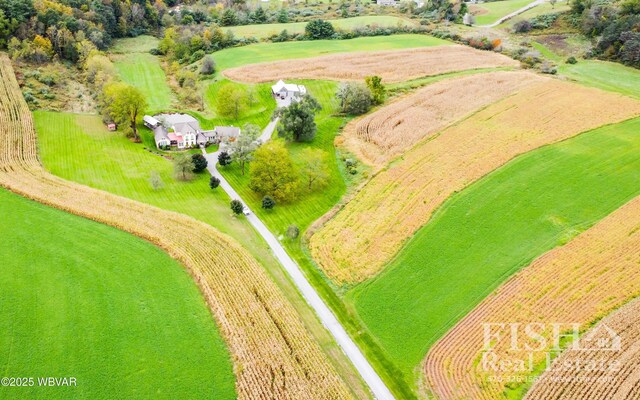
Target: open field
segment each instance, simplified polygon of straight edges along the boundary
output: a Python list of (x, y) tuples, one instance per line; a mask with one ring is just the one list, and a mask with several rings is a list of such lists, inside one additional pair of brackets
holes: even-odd
[[(261, 39), (280, 33), (282, 30), (286, 30), (290, 34), (295, 34), (304, 33), (307, 22), (295, 22), (282, 24), (278, 23), (270, 24), (264, 24), (246, 25), (230, 27), (226, 29), (234, 33), (236, 37), (254, 37)], [(380, 15), (382, 16), (362, 16), (350, 18), (332, 20), (328, 20), (335, 28), (339, 29), (348, 30), (369, 25), (376, 25), (383, 28), (387, 27), (408, 26), (418, 25), (416, 21), (394, 16)]]
[(174, 100), (174, 96), (167, 82), (167, 77), (162, 69), (156, 56), (146, 53), (127, 53), (129, 54), (115, 56), (115, 65), (121, 79), (125, 82), (136, 87), (145, 95), (150, 111), (158, 111), (169, 108)]
[(483, 107), (495, 102), (535, 82), (539, 82), (544, 79), (527, 72), (493, 72), (443, 80), (427, 86), (383, 107), (378, 110), (359, 119), (350, 122), (343, 131), (344, 145), (362, 160), (379, 168), (423, 139), (439, 131), (448, 125)]
[(640, 114), (640, 102), (628, 98), (554, 80), (547, 80), (530, 86), (515, 94), (488, 107), (413, 148), (400, 159), (378, 174), (329, 222), (311, 237), (310, 246), (313, 256), (329, 277), (341, 283), (360, 282), (378, 273), (396, 254), (407, 240), (430, 219), (432, 213), (450, 196), (519, 155), (544, 145), (566, 139), (584, 131), (609, 123), (617, 122)]
[[(482, 371), (478, 363), (482, 353), (483, 341), (482, 324), (498, 322), (521, 323), (538, 322), (579, 323), (583, 328), (640, 293), (640, 272), (637, 267), (640, 257), (640, 198), (637, 197), (565, 245), (543, 255), (495, 291), (462, 320), (430, 350), (425, 363), (425, 371), (431, 388), (441, 398), (446, 399), (463, 397), (493, 399), (505, 397), (499, 394), (505, 391), (508, 398), (521, 398), (526, 386), (510, 384), (510, 390), (505, 390), (505, 384), (486, 381), (487, 373)], [(525, 351), (520, 353), (507, 349), (508, 345), (501, 343), (492, 350), (500, 357), (526, 357)], [(619, 124), (628, 132), (614, 139), (621, 144), (640, 126), (640, 120)], [(613, 139), (619, 131), (615, 126), (598, 129)], [(548, 328), (543, 334), (551, 347), (551, 336)], [(545, 353), (539, 352), (536, 361), (540, 362)], [(527, 375), (526, 370), (516, 375)], [(499, 371), (492, 375), (502, 375)]]
[[(250, 65), (226, 70), (223, 74), (230, 79), (245, 82), (268, 82), (291, 78), (306, 79), (358, 80), (373, 75), (381, 76), (385, 82), (397, 82), (445, 73), (470, 69), (509, 66), (519, 66), (518, 62), (498, 53), (478, 50), (459, 45), (450, 45), (406, 50), (363, 52), (354, 52), (346, 54), (331, 55), (293, 61), (285, 61)], [(397, 60), (404, 60), (400, 64)]]
[(213, 397), (223, 399), (236, 399), (231, 359), (202, 296), (191, 278), (177, 262), (149, 243), (116, 229), (45, 206), (0, 189), (0, 232), (4, 242), (0, 248), (2, 292), (0, 296), (0, 330), (0, 357), (3, 361), (3, 374), (7, 376), (75, 376), (79, 386), (70, 388), (0, 387), (2, 399), (47, 398), (161, 398)]
[[(611, 337), (606, 329), (611, 329), (621, 338), (619, 350), (611, 350), (607, 348), (599, 350), (569, 350), (559, 358), (555, 369), (545, 372), (527, 395), (526, 400), (544, 399), (551, 400), (562, 400), (581, 399), (586, 400), (635, 399), (640, 397), (640, 385), (638, 385), (638, 366), (640, 362), (640, 348), (638, 344), (640, 340), (640, 301), (634, 301), (605, 319), (585, 335), (583, 340), (593, 342), (599, 340), (610, 341)], [(602, 371), (571, 368), (564, 371), (559, 367), (561, 363), (570, 363), (574, 365), (597, 365), (612, 366), (611, 370)]]
[(415, 147), (378, 174), (331, 220), (311, 237), (310, 246), (314, 258), (329, 277), (341, 283), (360, 282), (378, 273), (412, 235), (429, 220), (433, 212), (450, 196), (519, 155), (544, 145), (566, 139), (584, 131), (609, 123), (617, 122), (640, 114), (640, 102), (621, 96), (554, 80), (547, 80), (533, 84), (517, 93), (486, 108)]
[(214, 59), (221, 70), (237, 67), (249, 64), (313, 57), (330, 54), (360, 51), (376, 51), (445, 45), (453, 43), (429, 35), (409, 34), (372, 37), (364, 37), (347, 40), (331, 40), (297, 41), (278, 43), (262, 43), (221, 50), (213, 54)]
[(592, 60), (581, 60), (576, 64), (560, 64), (559, 71), (560, 74), (585, 85), (608, 91), (620, 93), (631, 97), (640, 98), (640, 71), (636, 69), (612, 62)]
[(110, 47), (109, 52), (118, 54), (141, 53), (147, 53), (158, 46), (159, 40), (155, 37), (147, 35), (141, 35), (132, 38), (116, 39)]
[[(246, 84), (222, 79), (206, 86), (204, 96), (207, 112), (207, 120), (205, 124), (213, 125), (234, 126), (241, 126), (247, 123), (255, 124), (263, 128), (269, 123), (276, 105), (271, 93), (271, 84)], [(231, 118), (218, 115), (216, 109), (217, 102), (221, 101), (218, 95), (219, 90), (228, 85), (235, 86), (251, 97), (241, 111), (238, 119)]]
[(542, 4), (532, 8), (504, 22), (497, 27), (500, 28), (511, 28), (518, 22), (524, 20), (528, 20), (537, 16), (545, 14), (549, 14), (560, 13), (565, 12), (570, 10), (570, 6), (568, 1), (557, 2), (553, 7), (548, 1)]
[[(418, 232), (380, 276), (352, 289), (345, 298), (354, 305), (365, 324), (402, 371), (409, 375), (415, 372), (430, 346), (459, 320), (511, 275), (544, 253), (566, 243), (640, 193), (637, 177), (640, 166), (640, 138), (637, 134), (640, 118), (594, 130), (565, 141), (524, 154), (449, 199), (426, 226)], [(545, 289), (521, 292), (523, 299), (546, 293), (547, 285), (559, 281), (562, 270), (568, 275), (573, 270), (560, 268), (551, 273), (547, 281), (537, 280)], [(570, 291), (578, 305), (582, 294), (594, 289), (594, 285), (580, 283), (580, 290)], [(621, 284), (619, 294), (611, 291), (619, 283), (612, 283), (605, 297), (620, 295), (623, 299), (628, 296)], [(564, 303), (554, 303), (556, 307), (577, 317), (579, 308), (566, 307)], [(579, 281), (576, 276), (588, 282), (591, 276), (573, 275), (563, 282), (565, 286)], [(513, 313), (528, 318), (517, 301), (513, 306)], [(586, 254), (584, 259), (604, 260), (598, 252)], [(511, 314), (500, 314), (498, 318), (508, 319)], [(602, 266), (603, 273), (614, 267)], [(624, 271), (618, 278), (628, 279)], [(475, 335), (483, 331), (467, 330)], [(508, 299), (512, 299), (517, 295), (510, 293)]]
[(233, 240), (209, 226), (192, 218), (160, 209), (61, 179), (46, 172), (38, 162), (35, 131), (29, 110), (20, 92), (8, 58), (3, 55), (0, 59), (0, 74), (2, 78), (0, 89), (0, 138), (0, 186), (37, 201), (123, 230), (148, 240), (166, 251), (185, 266), (197, 283), (215, 317), (233, 359), (238, 398), (284, 398), (317, 399), (351, 398), (351, 394), (317, 344), (313, 340), (294, 309), (270, 278), (261, 265)]
[(497, 21), (501, 18), (533, 2), (533, 0), (501, 0), (499, 1), (494, 1), (471, 5), (469, 8), (470, 12), (476, 16), (476, 25), (484, 25), (491, 24)]

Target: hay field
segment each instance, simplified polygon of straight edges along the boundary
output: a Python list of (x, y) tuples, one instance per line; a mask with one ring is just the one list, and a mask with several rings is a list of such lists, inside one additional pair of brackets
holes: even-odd
[(431, 218), (432, 213), (450, 196), (519, 155), (544, 145), (563, 140), (590, 129), (609, 123), (625, 120), (640, 113), (640, 102), (621, 96), (554, 80), (548, 80), (531, 86), (486, 108), (409, 151), (399, 160), (377, 175), (347, 204), (328, 222), (310, 238), (310, 248), (314, 258), (329, 277), (339, 283), (360, 282), (378, 273), (410, 237)]
[(360, 80), (372, 75), (380, 75), (386, 83), (399, 82), (417, 78), (464, 70), (495, 67), (518, 66), (519, 62), (498, 53), (473, 49), (463, 45), (449, 45), (403, 50), (360, 52), (322, 56), (312, 58), (256, 64), (224, 70), (223, 75), (232, 80), (256, 83), (276, 81), (280, 79), (319, 79), (342, 80)]
[[(503, 399), (506, 383), (488, 382), (488, 376), (479, 363), (483, 345), (483, 323), (503, 322), (514, 323), (544, 322), (579, 323), (583, 328), (640, 294), (640, 198), (637, 197), (567, 244), (545, 254), (500, 287), (462, 320), (428, 352), (424, 367), (429, 386), (442, 399), (470, 398), (475, 399)], [(527, 351), (515, 352), (509, 349), (509, 344), (502, 342), (494, 347), (493, 352), (503, 358), (510, 357), (514, 359), (526, 357)], [(527, 373), (491, 372), (493, 376), (522, 375)], [(524, 386), (510, 384), (512, 390), (518, 390), (521, 397)], [(551, 347), (551, 333), (549, 328), (543, 334)], [(541, 361), (544, 353), (536, 353), (536, 362)], [(556, 398), (544, 396), (537, 397), (528, 398)]]
[(376, 167), (380, 167), (413, 146), (421, 140), (428, 137), (472, 112), (497, 101), (535, 82), (539, 82), (545, 79), (527, 72), (492, 72), (440, 81), (419, 90), (359, 119), (351, 121), (342, 132), (343, 142), (347, 149), (355, 154), (363, 161)]
[(63, 180), (47, 173), (38, 162), (36, 138), (32, 117), (19, 89), (7, 55), (0, 55), (0, 123), (0, 186), (37, 201), (120, 229), (152, 242), (185, 266), (199, 286), (218, 324), (233, 359), (238, 397), (242, 399), (266, 398), (279, 399), (325, 399), (352, 398), (350, 393), (317, 344), (312, 340), (295, 311), (264, 270), (249, 254), (234, 241), (207, 225), (185, 216), (163, 210)]
[[(0, 355), (5, 376), (48, 376), (53, 371), (62, 376), (74, 376), (81, 386), (82, 396), (78, 396), (79, 387), (59, 387), (53, 393), (50, 387), (0, 387), (0, 395), (4, 400), (29, 398), (68, 399), (81, 397), (90, 399), (125, 398), (154, 398), (159, 393), (170, 393), (173, 398), (214, 397), (221, 400), (236, 399), (231, 358), (203, 297), (192, 279), (182, 266), (152, 244), (122, 231), (32, 201), (0, 188), (0, 236), (4, 239), (0, 249), (2, 292), (0, 296)], [(107, 384), (106, 377), (117, 385)]]
[[(621, 338), (619, 350), (569, 350), (556, 360), (556, 364), (552, 364), (552, 369), (545, 372), (528, 393), (524, 400), (544, 399), (549, 400), (623, 400), (640, 398), (640, 390), (638, 368), (640, 364), (640, 301), (635, 300), (602, 321), (585, 335), (581, 341), (610, 340), (607, 329), (611, 329)], [(560, 366), (568, 363), (574, 365), (603, 365), (607, 367), (616, 365), (612, 368), (603, 370), (570, 369), (563, 371)]]

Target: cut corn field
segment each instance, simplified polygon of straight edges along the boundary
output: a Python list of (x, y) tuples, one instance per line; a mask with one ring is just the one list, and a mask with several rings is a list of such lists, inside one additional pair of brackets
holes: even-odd
[(487, 107), (416, 146), (375, 176), (328, 222), (310, 237), (310, 248), (313, 256), (328, 276), (339, 284), (361, 282), (377, 274), (400, 249), (407, 239), (428, 222), (435, 210), (455, 192), (461, 190), (517, 156), (547, 144), (558, 142), (599, 126), (628, 119), (640, 113), (640, 102), (621, 96), (554, 80), (548, 80), (528, 86), (515, 94)]
[[(533, 366), (545, 361), (546, 350), (551, 350), (554, 341), (552, 323), (560, 323), (567, 327), (574, 323), (584, 328), (640, 294), (640, 197), (636, 197), (564, 246), (544, 254), (492, 293), (432, 347), (426, 358), (424, 369), (430, 389), (441, 399), (506, 399), (505, 392), (508, 387), (514, 388), (508, 377), (528, 375), (526, 371), (515, 372), (510, 369), (504, 371), (486, 370), (482, 362), (484, 341), (484, 323), (547, 323), (544, 330), (537, 329), (546, 341), (547, 347), (533, 353)], [(529, 359), (529, 352), (523, 347), (514, 351), (508, 338), (492, 345), (491, 353), (503, 360)], [(556, 389), (546, 392), (544, 386), (549, 384), (548, 380), (532, 392), (528, 399), (613, 398), (593, 396), (557, 397)], [(623, 361), (627, 355), (634, 358), (637, 367), (638, 353), (631, 346), (625, 346), (623, 351), (633, 351), (633, 354), (618, 354)], [(635, 322), (636, 337), (638, 325), (636, 316), (631, 322)], [(625, 381), (625, 373), (616, 378)], [(637, 315), (638, 303), (633, 307)]]
[(237, 392), (240, 399), (351, 399), (351, 394), (326, 357), (307, 331), (295, 311), (260, 265), (234, 241), (208, 225), (183, 215), (166, 211), (61, 179), (46, 172), (38, 161), (36, 136), (31, 114), (16, 81), (9, 59), (3, 53), (0, 57), (0, 123), (0, 185), (16, 193), (44, 204), (115, 227), (145, 239), (161, 248), (185, 266), (197, 283), (209, 305), (233, 358)]
[(498, 67), (517, 67), (519, 62), (498, 53), (473, 49), (463, 45), (449, 45), (403, 50), (360, 52), (353, 52), (302, 59), (256, 64), (224, 70), (223, 75), (232, 80), (257, 83), (276, 81), (280, 79), (318, 79), (341, 80), (361, 80), (368, 76), (378, 75), (387, 83), (404, 81), (424, 77), (465, 70)]

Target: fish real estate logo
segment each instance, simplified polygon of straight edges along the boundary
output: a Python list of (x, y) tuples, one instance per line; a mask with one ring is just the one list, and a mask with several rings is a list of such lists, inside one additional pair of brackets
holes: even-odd
[[(622, 341), (620, 335), (609, 326), (602, 323), (581, 336), (581, 323), (541, 323), (537, 322), (523, 323), (482, 323), (483, 343), (481, 365), (482, 370), (487, 373), (489, 381), (502, 381), (506, 382), (536, 380), (533, 373), (542, 369), (556, 371), (577, 379), (586, 372), (599, 372), (603, 379), (620, 370), (621, 364), (615, 357), (611, 357), (611, 352), (622, 352)], [(572, 357), (561, 362), (553, 361), (564, 351), (573, 351)]]

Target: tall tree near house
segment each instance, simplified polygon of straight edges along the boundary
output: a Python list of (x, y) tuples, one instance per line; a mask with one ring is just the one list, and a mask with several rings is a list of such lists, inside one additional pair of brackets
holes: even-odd
[(272, 196), (277, 201), (283, 202), (292, 201), (297, 195), (299, 185), (299, 181), (290, 155), (282, 142), (278, 140), (273, 140), (261, 146), (255, 151), (253, 160), (250, 167), (250, 188), (259, 194)]
[(208, 164), (208, 163), (204, 155), (200, 154), (193, 154), (192, 156), (192, 160), (194, 167), (192, 172), (199, 173), (203, 171), (207, 168)]
[(314, 139), (317, 128), (315, 121), (315, 112), (321, 110), (320, 104), (314, 98), (309, 95), (305, 95), (300, 101), (294, 102), (287, 107), (276, 110), (274, 115), (280, 117), (280, 122), (277, 128), (279, 136), (291, 141), (310, 141)]
[(246, 96), (241, 89), (232, 84), (228, 84), (221, 87), (217, 94), (218, 98), (216, 105), (216, 111), (220, 116), (237, 120), (245, 106), (246, 102)]
[(306, 148), (300, 153), (300, 157), (301, 162), (299, 168), (303, 181), (308, 190), (310, 191), (318, 189), (327, 185), (329, 180), (329, 170), (327, 164), (327, 156), (324, 151), (317, 149)]
[(253, 152), (256, 150), (257, 146), (254, 139), (250, 136), (243, 133), (236, 140), (228, 144), (230, 151), (232, 161), (237, 162), (241, 167), (242, 175), (246, 174), (245, 173), (245, 169), (246, 163), (250, 162), (253, 158)]
[(181, 153), (176, 155), (175, 155), (173, 160), (174, 164), (174, 172), (177, 179), (181, 180), (186, 181), (190, 180), (193, 176), (194, 165), (192, 157), (186, 153)]
[(116, 122), (122, 125), (128, 125), (131, 133), (136, 142), (140, 141), (137, 128), (137, 120), (147, 107), (146, 100), (140, 91), (135, 87), (122, 83), (112, 83), (105, 86), (103, 90), (104, 94), (103, 99), (107, 112), (112, 118)]
[(218, 158), (218, 162), (220, 165), (221, 166), (226, 166), (232, 163), (232, 161), (231, 157), (228, 152), (224, 151), (223, 151), (219, 153)]

